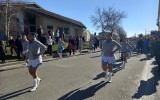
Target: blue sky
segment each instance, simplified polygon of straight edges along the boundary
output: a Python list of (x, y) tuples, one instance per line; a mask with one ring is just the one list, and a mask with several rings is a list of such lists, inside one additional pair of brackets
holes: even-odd
[(123, 19), (122, 23), (122, 27), (124, 28), (127, 33), (128, 36), (132, 36), (136, 34), (135, 33), (139, 34), (140, 33), (145, 33), (145, 29), (147, 33), (148, 32), (151, 30), (157, 30), (156, 21), (158, 14), (158, 0), (31, 0), (29, 1), (35, 2), (39, 5), (45, 9), (58, 14), (77, 20), (82, 22), (87, 28), (88, 31), (89, 29), (91, 33), (94, 32), (98, 32), (101, 30), (97, 30), (97, 29), (92, 23), (90, 17), (95, 14), (95, 11), (97, 7), (104, 8), (112, 7), (119, 11), (123, 11), (127, 14), (127, 18)]

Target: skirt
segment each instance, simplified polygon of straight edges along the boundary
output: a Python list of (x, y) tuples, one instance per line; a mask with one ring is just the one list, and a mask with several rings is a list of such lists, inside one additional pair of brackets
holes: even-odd
[(37, 69), (42, 63), (42, 56), (40, 56), (40, 57), (34, 60), (28, 60), (28, 64), (27, 67)]
[(101, 58), (102, 62), (102, 63), (107, 64), (114, 64), (116, 61), (116, 57), (114, 56), (110, 57), (102, 56), (102, 60)]
[(65, 50), (64, 49), (63, 47), (60, 47), (56, 50), (61, 51)]

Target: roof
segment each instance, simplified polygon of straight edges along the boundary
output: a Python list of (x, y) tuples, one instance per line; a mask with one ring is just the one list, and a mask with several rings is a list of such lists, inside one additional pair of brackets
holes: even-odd
[[(20, 6), (31, 7), (38, 8), (42, 8), (43, 10), (43, 8), (34, 2), (10, 2), (9, 5), (14, 6), (18, 6), (16, 5)], [(7, 4), (5, 2), (1, 2), (3, 3), (0, 3), (1, 6), (2, 4), (2, 6)]]
[[(73, 25), (74, 26), (81, 27), (82, 28), (86, 28), (86, 27), (82, 22), (69, 18), (66, 17), (52, 12), (48, 11), (44, 9), (34, 2), (14, 2), (10, 3), (10, 5), (15, 6), (19, 5), (22, 6), (28, 11), (32, 13), (43, 15), (45, 15), (51, 17), (60, 21), (68, 23)], [(1, 5), (6, 5), (6, 3), (1, 3)]]
[(42, 8), (36, 8), (30, 7), (26, 7), (26, 10), (33, 13), (43, 15), (45, 15), (53, 18), (67, 23), (72, 24), (75, 26), (81, 27), (82, 28), (86, 28), (86, 27), (82, 22), (75, 20), (74, 20), (70, 18), (65, 17), (61, 15), (48, 11)]

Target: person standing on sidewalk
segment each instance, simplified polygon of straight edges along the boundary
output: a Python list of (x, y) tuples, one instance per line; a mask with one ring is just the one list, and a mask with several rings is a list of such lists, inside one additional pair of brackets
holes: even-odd
[(27, 68), (28, 62), (28, 53), (29, 41), (27, 39), (26, 35), (23, 35), (22, 38), (22, 45), (23, 49), (22, 54), (23, 60), (25, 61), (25, 65)]
[(37, 73), (37, 71), (38, 67), (42, 64), (42, 56), (45, 51), (46, 46), (41, 43), (41, 42), (36, 39), (37, 34), (35, 33), (29, 33), (28, 38), (29, 42), (28, 53), (28, 67), (30, 75), (33, 77), (33, 87), (30, 91), (32, 92), (36, 90), (38, 88), (39, 82), (42, 80), (38, 77)]
[(60, 37), (60, 33), (58, 28), (57, 31), (56, 29), (54, 36), (55, 34), (55, 40), (58, 45), (58, 43)]
[(82, 39), (82, 36), (80, 36), (79, 41), (79, 45), (78, 46), (80, 55), (81, 53), (82, 55), (82, 50), (84, 46), (84, 43)]
[[(42, 34), (41, 37), (41, 39), (39, 40), (43, 45), (47, 45), (47, 41), (46, 34)], [(44, 51), (43, 56), (45, 57), (46, 56)]]
[(5, 58), (7, 52), (6, 47), (3, 40), (1, 40), (0, 43), (0, 55), (2, 62), (2, 63), (6, 63)]
[(76, 39), (76, 50), (79, 50), (79, 36), (77, 36)]
[(93, 38), (90, 38), (89, 45), (90, 52), (92, 53), (94, 48), (94, 42)]
[(68, 48), (70, 56), (71, 56), (72, 51), (74, 56), (75, 54), (75, 42), (73, 38), (71, 37), (69, 37), (69, 41)]
[(153, 37), (150, 37), (149, 45), (151, 57), (153, 57), (153, 49), (155, 41)]
[(38, 35), (37, 38), (39, 40), (41, 40), (42, 34), (44, 34), (44, 32), (41, 24), (37, 30)]
[(21, 57), (23, 49), (22, 44), (22, 36), (20, 35), (19, 34), (15, 42), (16, 43), (17, 51), (17, 55), (18, 61), (21, 61)]
[(48, 49), (47, 47), (48, 53), (51, 57), (52, 54), (52, 50), (53, 40), (51, 36), (50, 35), (47, 41)]
[(145, 37), (143, 41), (144, 53), (147, 53), (148, 50), (149, 40), (146, 38)]
[(138, 42), (138, 49), (140, 53), (143, 53), (143, 41), (141, 37)]
[(155, 57), (155, 59), (157, 63), (159, 68), (158, 70), (160, 73), (160, 36), (157, 36), (156, 39), (156, 41), (153, 46), (154, 46), (153, 49), (154, 47), (153, 53)]
[(114, 63), (116, 62), (115, 53), (121, 49), (121, 45), (119, 43), (112, 39), (112, 33), (106, 32), (108, 33), (103, 33), (106, 34), (106, 37), (103, 43), (102, 44), (102, 68), (105, 73), (106, 73), (105, 77), (109, 83), (110, 82), (112, 81), (112, 77), (111, 79), (113, 71), (112, 70), (113, 63)]
[(13, 36), (10, 36), (9, 43), (11, 55), (12, 57), (14, 55), (13, 50), (14, 49), (17, 55), (17, 49), (15, 41), (13, 38)]
[(131, 58), (133, 50), (134, 50), (134, 44), (129, 40), (131, 39), (127, 39), (128, 44), (130, 45), (128, 51), (128, 58)]
[(64, 49), (64, 42), (61, 38), (60, 36), (58, 43), (58, 47), (57, 51), (60, 59), (62, 59), (62, 52)]
[(28, 53), (29, 40), (28, 42), (26, 35), (23, 35), (22, 38), (22, 45), (23, 49), (22, 53), (23, 57), (23, 60), (27, 61), (28, 57), (27, 53)]

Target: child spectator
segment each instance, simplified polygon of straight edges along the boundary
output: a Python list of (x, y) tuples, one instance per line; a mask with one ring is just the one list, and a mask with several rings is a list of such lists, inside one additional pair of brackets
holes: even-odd
[(68, 47), (69, 51), (71, 57), (71, 55), (72, 51), (74, 56), (75, 52), (75, 42), (73, 38), (71, 37), (70, 36), (69, 41)]
[(51, 55), (52, 55), (52, 47), (53, 41), (51, 36), (50, 35), (47, 41), (48, 49), (48, 54)]
[(9, 43), (11, 55), (11, 56), (15, 55), (13, 53), (13, 49), (14, 49), (17, 55), (17, 49), (15, 41), (12, 36), (10, 36)]
[(60, 38), (59, 37), (58, 46), (58, 54), (60, 59), (62, 59), (62, 52), (64, 49), (64, 43), (62, 39)]

